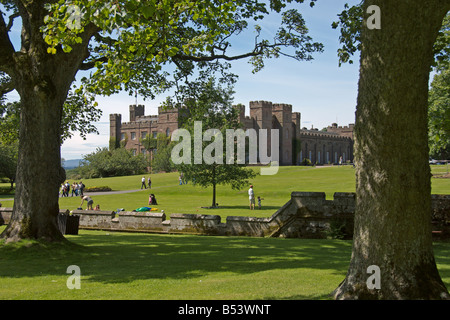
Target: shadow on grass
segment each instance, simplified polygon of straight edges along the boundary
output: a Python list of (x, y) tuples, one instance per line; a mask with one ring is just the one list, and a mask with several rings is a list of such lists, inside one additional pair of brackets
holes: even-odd
[[(257, 204), (255, 206), (255, 211), (250, 211), (249, 207), (247, 204), (246, 206), (240, 205), (234, 205), (230, 206), (224, 205), (219, 205), (218, 207), (214, 208), (207, 208), (212, 210), (211, 213), (211, 215), (214, 211), (215, 210), (220, 209), (239, 210), (246, 210), (249, 212), (255, 212), (259, 211)], [(262, 209), (263, 210), (273, 210), (273, 212), (276, 212), (279, 208), (280, 210), (280, 206), (264, 206), (263, 204)]]
[[(79, 266), (89, 281), (107, 284), (126, 284), (136, 280), (157, 279), (169, 279), (174, 280), (191, 279), (218, 272), (231, 273), (244, 275), (273, 270), (281, 273), (290, 269), (323, 270), (345, 277), (351, 254), (351, 241), (299, 239), (229, 237), (171, 235), (163, 235), (93, 231), (81, 231), (79, 236), (68, 236), (70, 244), (49, 244), (23, 243), (19, 245), (0, 245), (0, 277), (16, 278), (49, 275), (64, 275), (68, 266), (73, 264)], [(446, 285), (450, 287), (450, 243), (438, 242), (435, 246), (436, 262), (441, 265), (440, 272)], [(287, 299), (329, 299), (329, 296), (294, 296)]]
[(279, 270), (300, 268), (331, 269), (340, 274), (345, 274), (351, 251), (351, 243), (346, 241), (264, 238), (228, 237), (169, 235), (135, 234), (108, 232), (92, 232), (81, 231), (79, 236), (69, 236), (70, 245), (54, 244), (46, 245), (42, 244), (0, 245), (0, 277), (28, 277), (57, 274), (65, 274), (67, 267), (72, 264), (78, 265), (89, 280), (106, 283), (124, 283), (142, 279), (182, 279), (200, 277), (205, 274), (217, 272), (232, 272), (238, 274), (250, 274), (270, 270)]

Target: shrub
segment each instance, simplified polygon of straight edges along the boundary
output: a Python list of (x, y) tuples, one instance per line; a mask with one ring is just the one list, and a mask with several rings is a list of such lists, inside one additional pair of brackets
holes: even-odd
[(92, 187), (86, 187), (84, 190), (84, 192), (97, 192), (108, 191), (112, 191), (112, 189), (110, 187), (106, 186), (102, 186), (96, 187), (98, 186), (94, 186)]

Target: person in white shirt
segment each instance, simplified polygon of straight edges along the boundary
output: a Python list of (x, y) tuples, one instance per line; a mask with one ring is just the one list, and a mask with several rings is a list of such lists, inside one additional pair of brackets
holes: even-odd
[(250, 210), (253, 210), (255, 207), (255, 200), (253, 188), (253, 185), (250, 185), (250, 187), (248, 191), (249, 196)]

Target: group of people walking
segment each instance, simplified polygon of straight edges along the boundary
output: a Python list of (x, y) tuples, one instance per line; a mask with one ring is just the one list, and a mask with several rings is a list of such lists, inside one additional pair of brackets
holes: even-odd
[[(141, 180), (141, 189), (147, 189), (146, 180), (144, 175)], [(147, 180), (148, 184), (148, 188), (151, 189), (151, 179), (149, 176)]]
[(61, 185), (60, 196), (63, 197), (69, 197), (70, 190), (72, 198), (74, 195), (77, 196), (83, 195), (84, 190), (85, 186), (81, 181), (79, 183), (75, 182), (71, 183), (73, 184), (71, 186), (67, 180), (65, 183)]
[[(68, 197), (71, 190), (73, 195), (82, 197), (81, 207), (85, 200), (88, 205), (88, 209), (93, 210), (92, 205), (93, 207), (93, 200), (87, 196), (85, 198), (83, 194), (85, 186), (82, 182), (75, 182), (70, 185), (68, 181), (66, 183), (62, 184), (61, 189), (60, 195), (63, 197)], [(248, 191), (249, 199), (249, 204), (250, 210), (254, 210), (256, 202), (255, 196), (252, 184)], [(156, 198), (154, 194), (149, 194), (149, 205), (156, 205), (157, 203)], [(142, 177), (141, 183), (141, 189), (147, 189), (145, 177)], [(261, 209), (261, 201), (265, 199), (258, 196), (257, 198), (258, 202), (258, 208)], [(148, 188), (151, 188), (151, 179), (152, 178), (148, 177)], [(180, 181), (182, 181), (183, 176), (180, 176)]]

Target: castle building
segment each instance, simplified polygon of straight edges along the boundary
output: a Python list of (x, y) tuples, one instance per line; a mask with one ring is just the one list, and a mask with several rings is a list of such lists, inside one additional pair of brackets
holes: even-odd
[[(344, 127), (338, 126), (335, 122), (324, 131), (312, 129), (301, 128), (301, 113), (292, 111), (292, 105), (286, 104), (277, 104), (266, 101), (250, 101), (249, 106), (250, 112), (249, 116), (245, 116), (245, 105), (234, 106), (239, 108), (239, 120), (244, 129), (267, 129), (268, 149), (270, 155), (270, 129), (279, 129), (279, 165), (300, 165), (304, 159), (309, 159), (312, 164), (336, 164), (340, 161), (353, 161), (353, 124)], [(160, 133), (169, 136), (181, 126), (187, 110), (182, 108), (176, 108), (167, 110), (158, 107), (158, 115), (145, 115), (145, 105), (129, 105), (130, 122), (121, 123), (121, 114), (110, 114), (110, 137), (112, 141), (119, 142), (127, 149), (132, 150), (133, 154), (143, 154), (147, 152), (140, 141), (148, 135), (155, 137)]]

